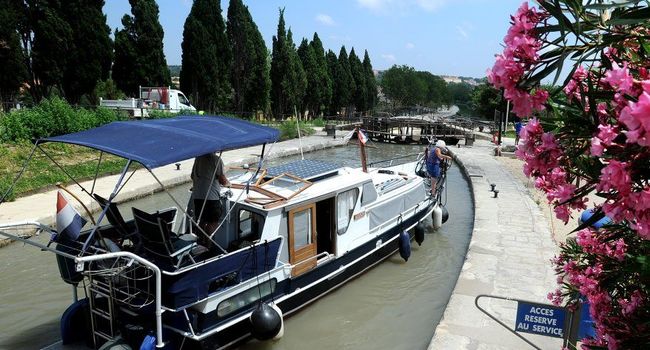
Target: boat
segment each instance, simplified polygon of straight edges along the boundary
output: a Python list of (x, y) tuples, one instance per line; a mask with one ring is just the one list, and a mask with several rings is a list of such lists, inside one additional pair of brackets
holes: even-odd
[[(353, 168), (307, 159), (265, 168), (265, 149), (279, 139), (277, 130), (238, 119), (219, 116), (184, 116), (167, 119), (115, 122), (89, 130), (37, 140), (34, 148), (46, 152), (40, 145), (51, 142), (79, 145), (124, 158), (125, 165), (111, 193), (95, 193), (93, 187), (82, 191), (102, 208), (94, 225), (71, 236), (38, 222), (0, 223), (0, 235), (55, 253), (62, 280), (73, 286), (74, 302), (61, 317), (62, 343), (83, 342), (94, 348), (117, 346), (145, 349), (214, 349), (231, 348), (254, 337), (263, 341), (281, 337), (284, 332), (284, 319), (396, 253), (408, 260), (412, 239), (422, 243), (425, 221), (434, 214), (434, 223), (441, 220), (440, 197), (445, 181), (437, 181), (437, 196), (431, 196), (423, 169), (423, 154), (367, 164), (364, 150), (366, 137), (358, 130), (362, 167)], [(168, 190), (152, 170), (209, 153), (217, 153), (250, 146), (262, 146), (257, 165), (230, 169), (228, 175), (232, 188), (222, 188), (224, 213), (216, 232), (204, 232), (195, 220), (190, 203), (183, 205), (170, 194), (174, 206), (151, 213), (132, 207), (133, 219), (126, 220), (114, 200), (135, 171), (147, 171), (162, 190)], [(54, 237), (50, 244), (39, 243), (16, 232), (22, 230), (49, 232)], [(209, 247), (199, 244), (201, 234), (211, 239)], [(84, 298), (76, 294), (79, 285), (84, 286)]]

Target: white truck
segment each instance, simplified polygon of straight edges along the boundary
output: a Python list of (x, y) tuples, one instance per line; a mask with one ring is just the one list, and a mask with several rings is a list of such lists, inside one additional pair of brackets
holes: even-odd
[(167, 87), (139, 87), (139, 98), (134, 98), (119, 100), (112, 100), (100, 98), (100, 106), (111, 109), (124, 110), (133, 118), (148, 118), (150, 110), (157, 110), (175, 113), (185, 111), (195, 112), (196, 109), (181, 91)]

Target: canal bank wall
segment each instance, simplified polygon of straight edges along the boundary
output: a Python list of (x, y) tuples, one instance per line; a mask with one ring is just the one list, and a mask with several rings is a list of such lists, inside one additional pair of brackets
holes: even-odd
[[(8, 202), (0, 204), (0, 223), (12, 223), (30, 221), (35, 221), (48, 225), (55, 225), (56, 203), (56, 189), (18, 198), (12, 202)], [(338, 131), (335, 137), (327, 136), (321, 128), (316, 128), (316, 133), (310, 136), (278, 142), (274, 144), (267, 144), (265, 155), (267, 160), (289, 156), (308, 152), (345, 145), (342, 138), (348, 131)], [(145, 169), (139, 169), (129, 179), (127, 174), (128, 181), (116, 198), (116, 203), (125, 202), (149, 195), (160, 190), (160, 186), (149, 172)], [(190, 176), (194, 160), (190, 159), (179, 163), (178, 170), (175, 163), (158, 168), (153, 171), (155, 175), (165, 187), (174, 187), (191, 181)], [(222, 158), (226, 167), (240, 166), (248, 163), (252, 167), (257, 166), (262, 146), (253, 146), (224, 152)], [(112, 193), (120, 175), (111, 175), (98, 179), (94, 186), (95, 192), (107, 196)], [(66, 187), (83, 201), (84, 205), (92, 212), (100, 211), (100, 206), (75, 184), (71, 184)], [(72, 205), (83, 215), (84, 211), (80, 204), (76, 200), (69, 198)], [(89, 190), (93, 187), (93, 181), (85, 181), (80, 183), (85, 188)], [(6, 246), (11, 240), (0, 237), (0, 247)]]
[[(462, 269), (441, 321), (437, 327), (428, 349), (525, 349), (531, 347), (478, 309), (475, 303), (478, 295), (485, 295), (519, 299), (547, 304), (546, 295), (556, 288), (556, 278), (549, 260), (556, 254), (557, 246), (553, 240), (548, 221), (524, 184), (494, 156), (494, 144), (485, 140), (477, 140), (472, 147), (453, 148), (454, 158), (469, 180), (475, 210), (474, 225), (472, 236)], [(515, 327), (517, 302), (481, 297), (479, 305), (511, 328)], [(560, 339), (520, 333), (542, 349), (560, 349), (562, 344)], [(492, 183), (499, 192), (497, 196), (491, 190)]]

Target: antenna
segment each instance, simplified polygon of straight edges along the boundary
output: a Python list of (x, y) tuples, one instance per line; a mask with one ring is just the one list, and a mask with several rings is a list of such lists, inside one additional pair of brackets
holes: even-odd
[(294, 104), (294, 112), (296, 116), (297, 122), (297, 129), (299, 141), (300, 148), (301, 160), (304, 160), (303, 148), (301, 139), (300, 126), (299, 127), (300, 118), (297, 112), (296, 106)]

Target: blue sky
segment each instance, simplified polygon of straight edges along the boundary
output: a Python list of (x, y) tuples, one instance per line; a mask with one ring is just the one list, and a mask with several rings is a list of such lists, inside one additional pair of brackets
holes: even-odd
[[(493, 64), (495, 54), (502, 51), (501, 43), (509, 25), (509, 16), (516, 11), (523, 0), (283, 0), (244, 0), (270, 49), (273, 35), (277, 32), (278, 9), (284, 6), (286, 26), (291, 27), (297, 46), (304, 36), (311, 40), (314, 32), (318, 33), (326, 49), (331, 49), (337, 53), (343, 44), (349, 53), (351, 46), (361, 56), (366, 48), (375, 69), (388, 69), (394, 64), (404, 64), (439, 75), (454, 75), (484, 78), (486, 69)], [(160, 21), (164, 29), (164, 49), (168, 64), (180, 64), (183, 25), (192, 5), (192, 0), (159, 0)], [(128, 0), (107, 0), (104, 9), (111, 29), (121, 28), (121, 17), (130, 11)], [(227, 12), (228, 0), (221, 0), (223, 15)]]

